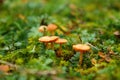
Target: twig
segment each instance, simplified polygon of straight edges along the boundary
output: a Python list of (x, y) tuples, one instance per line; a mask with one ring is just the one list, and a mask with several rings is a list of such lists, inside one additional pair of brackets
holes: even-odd
[(98, 48), (94, 46), (90, 43), (86, 42), (88, 43), (85, 43), (99, 51), (101, 49), (98, 49)]
[(80, 42), (83, 43), (83, 42), (80, 35), (78, 35)]

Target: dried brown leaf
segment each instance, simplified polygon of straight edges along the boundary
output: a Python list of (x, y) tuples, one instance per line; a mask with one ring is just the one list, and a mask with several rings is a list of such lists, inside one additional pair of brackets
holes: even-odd
[(98, 52), (98, 54), (101, 58), (105, 59), (105, 56), (103, 52)]
[(113, 33), (116, 37), (120, 38), (120, 31), (116, 31)]
[(94, 57), (93, 59), (92, 57), (91, 62), (93, 65), (97, 64), (97, 61)]

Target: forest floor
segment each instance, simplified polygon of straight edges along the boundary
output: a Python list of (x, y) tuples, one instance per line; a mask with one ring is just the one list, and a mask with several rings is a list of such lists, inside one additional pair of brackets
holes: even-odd
[[(5, 0), (4, 3), (0, 3), (0, 80), (120, 80), (120, 9), (119, 0), (82, 0), (48, 0)], [(40, 41), (40, 38), (45, 36), (56, 36), (62, 38), (66, 40), (63, 44), (58, 44), (58, 42), (46, 43)], [(52, 32), (47, 28), (51, 25), (58, 27)], [(77, 44), (81, 44), (81, 47), (75, 48)], [(45, 28), (40, 31), (40, 27), (44, 26)], [(90, 48), (87, 51), (86, 46)], [(49, 40), (48, 38), (44, 40)], [(83, 57), (82, 55), (83, 52)]]

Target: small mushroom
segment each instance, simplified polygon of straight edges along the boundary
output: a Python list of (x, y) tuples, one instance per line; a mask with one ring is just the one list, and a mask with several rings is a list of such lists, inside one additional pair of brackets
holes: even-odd
[(85, 53), (85, 52), (90, 50), (90, 46), (89, 46), (85, 44), (76, 44), (78, 45), (73, 45), (73, 48), (75, 51), (79, 51), (80, 53), (80, 57), (79, 62), (81, 66), (83, 58), (83, 53)]
[(60, 46), (59, 51), (57, 55), (60, 56), (61, 56), (62, 52), (62, 44), (67, 43), (67, 40), (66, 39), (62, 39), (60, 38), (56, 40), (55, 43), (60, 44)]
[(58, 27), (54, 24), (49, 24), (47, 28), (47, 30), (51, 32), (52, 35), (54, 35), (54, 32), (57, 28)]
[(53, 46), (55, 41), (60, 37), (57, 36), (44, 36), (40, 38), (39, 39), (40, 42), (44, 42), (47, 48), (49, 42), (50, 44), (51, 42), (51, 46), (52, 50), (54, 46)]
[(38, 31), (43, 33), (45, 36), (45, 34), (47, 30), (47, 26), (43, 25), (39, 27)]
[(0, 65), (0, 71), (4, 72), (8, 72), (10, 69), (8, 65)]
[(49, 42), (50, 42), (50, 37), (48, 36), (44, 36), (40, 38), (39, 37), (39, 41), (45, 43), (46, 48), (47, 47)]

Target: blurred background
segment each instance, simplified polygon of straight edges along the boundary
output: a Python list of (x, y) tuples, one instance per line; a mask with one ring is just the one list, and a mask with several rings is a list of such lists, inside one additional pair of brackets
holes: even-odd
[[(26, 43), (29, 37), (37, 37), (37, 38), (42, 35), (37, 30), (40, 25), (46, 25), (50, 23), (54, 23), (58, 25), (59, 26), (58, 35), (59, 33), (61, 34), (68, 33), (78, 29), (78, 28), (83, 29), (93, 30), (101, 32), (101, 33), (105, 31), (105, 30), (109, 30), (110, 27), (111, 29), (108, 34), (112, 33), (117, 30), (120, 30), (120, 0), (0, 0), (0, 36), (1, 44), (3, 47), (6, 39), (8, 42), (9, 43), (11, 39), (11, 37), (14, 37), (15, 41), (21, 41), (25, 43)], [(24, 42), (23, 40), (24, 38)]]
[(22, 47), (25, 47), (27, 42), (30, 37), (38, 39), (37, 38), (43, 35), (37, 31), (40, 25), (46, 25), (50, 23), (54, 23), (58, 25), (59, 27), (57, 31), (58, 34), (68, 34), (72, 32), (80, 32), (79, 29), (84, 30), (82, 29), (86, 29), (90, 31), (90, 32), (93, 31), (100, 32), (101, 34), (105, 32), (105, 30), (109, 30), (109, 32), (107, 32), (105, 37), (107, 40), (108, 36), (107, 35), (113, 34), (114, 31), (119, 30), (120, 30), (120, 0), (0, 0), (0, 38), (1, 42), (0, 43), (1, 47), (3, 47), (11, 43), (13, 37), (16, 42), (20, 42), (23, 43)]

